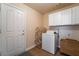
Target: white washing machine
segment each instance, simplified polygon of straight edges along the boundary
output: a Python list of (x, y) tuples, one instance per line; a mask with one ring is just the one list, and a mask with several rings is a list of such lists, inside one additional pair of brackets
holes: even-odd
[(58, 32), (59, 31), (47, 31), (47, 33), (43, 33), (42, 36), (42, 49), (50, 53), (55, 54), (57, 50), (58, 44), (58, 40), (59, 40), (58, 36), (59, 37)]

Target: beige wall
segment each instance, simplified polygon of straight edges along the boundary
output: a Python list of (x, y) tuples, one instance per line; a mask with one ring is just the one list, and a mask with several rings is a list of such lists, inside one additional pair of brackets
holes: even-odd
[(48, 25), (48, 14), (49, 13), (43, 15), (43, 26), (47, 28), (48, 29), (49, 28)]
[(25, 21), (26, 25), (26, 35), (27, 39), (26, 37), (27, 41), (26, 39), (27, 50), (28, 49), (35, 45), (34, 43), (35, 37), (35, 28), (39, 26), (42, 27), (42, 23), (43, 17), (42, 19), (42, 14), (41, 14), (35, 10), (23, 4), (15, 4), (16, 6), (24, 10), (25, 12), (26, 17)]

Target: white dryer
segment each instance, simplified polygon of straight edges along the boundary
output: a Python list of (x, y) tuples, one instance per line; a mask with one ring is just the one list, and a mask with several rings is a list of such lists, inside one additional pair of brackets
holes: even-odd
[(58, 44), (58, 39), (59, 41), (58, 35), (59, 37), (58, 32), (59, 31), (47, 31), (47, 33), (43, 33), (42, 36), (42, 49), (50, 53), (55, 54), (57, 50)]

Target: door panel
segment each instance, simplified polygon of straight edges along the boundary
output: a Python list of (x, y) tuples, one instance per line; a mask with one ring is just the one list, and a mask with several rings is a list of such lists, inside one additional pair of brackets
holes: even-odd
[(7, 42), (6, 40), (7, 46), (7, 50), (8, 54), (9, 54), (15, 50), (14, 47), (15, 49), (14, 44), (14, 38), (15, 40), (14, 35), (14, 16), (15, 16), (13, 8), (8, 8), (10, 7), (6, 6), (7, 10), (6, 11), (6, 35), (7, 33), (6, 38)]
[(8, 8), (7, 6), (6, 15), (6, 21), (7, 19), (6, 24), (6, 32), (14, 32), (14, 20), (15, 16), (14, 9), (12, 8)]
[(50, 14), (49, 17), (49, 22), (48, 26), (54, 26), (53, 14)]

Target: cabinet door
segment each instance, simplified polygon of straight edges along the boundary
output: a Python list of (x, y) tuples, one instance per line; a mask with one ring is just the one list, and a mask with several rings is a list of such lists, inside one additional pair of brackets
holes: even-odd
[(56, 25), (62, 25), (61, 22), (62, 24), (61, 17), (61, 12), (57, 12), (56, 15)]
[(57, 18), (56, 14), (50, 14), (49, 17), (49, 26), (56, 26), (57, 25), (56, 16)]
[(53, 22), (52, 22), (55, 27), (57, 24), (57, 13), (54, 13), (53, 16)]
[(73, 7), (72, 10), (72, 24), (79, 24), (79, 6), (75, 7)]
[(68, 10), (63, 10), (61, 13), (61, 19), (62, 25), (67, 25), (71, 24), (71, 9), (66, 9)]
[(48, 22), (49, 20), (48, 26), (53, 26), (54, 25), (53, 18), (53, 14), (50, 14), (49, 17)]
[(59, 11), (58, 13), (50, 14), (49, 17), (49, 26), (54, 26), (61, 25), (61, 20), (60, 15), (61, 15)]
[(64, 25), (70, 25), (71, 23), (71, 9), (65, 9), (67, 10), (63, 10), (63, 11), (52, 14), (49, 15), (49, 26), (53, 26)]

